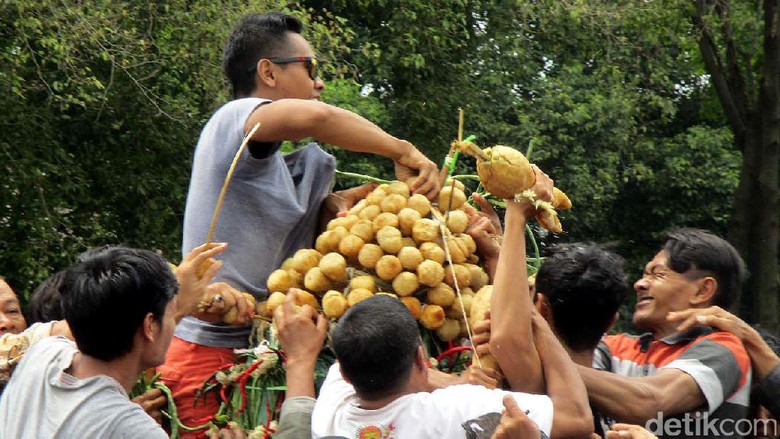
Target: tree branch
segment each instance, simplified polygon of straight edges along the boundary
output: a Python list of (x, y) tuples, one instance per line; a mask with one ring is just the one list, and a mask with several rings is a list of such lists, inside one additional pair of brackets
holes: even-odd
[(704, 21), (704, 17), (707, 13), (707, 0), (696, 0), (695, 12), (691, 16), (694, 27), (700, 31), (699, 44), (701, 54), (718, 96), (734, 133), (737, 145), (743, 145), (746, 132), (745, 123), (747, 116), (745, 107), (735, 102), (736, 94), (725, 74), (726, 70), (718, 53), (716, 45)]
[[(719, 0), (716, 5), (715, 9), (720, 17), (721, 21), (721, 31), (726, 48), (726, 59), (729, 82), (735, 98), (736, 104), (742, 107), (740, 110), (742, 114), (747, 114), (749, 110), (749, 106), (751, 102), (755, 102), (755, 96), (751, 96), (745, 87), (745, 83), (743, 78), (738, 59), (739, 54), (734, 39), (728, 0)], [(745, 65), (745, 70), (750, 71), (750, 64)]]

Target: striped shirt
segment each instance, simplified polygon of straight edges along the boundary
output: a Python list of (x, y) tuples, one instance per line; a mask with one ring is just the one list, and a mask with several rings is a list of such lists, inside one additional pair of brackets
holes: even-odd
[[(613, 372), (628, 377), (644, 377), (653, 375), (664, 369), (678, 369), (688, 374), (694, 379), (706, 400), (706, 406), (690, 413), (661, 414), (664, 419), (690, 419), (691, 432), (682, 432), (685, 437), (743, 437), (734, 430), (735, 422), (747, 416), (751, 379), (751, 365), (749, 357), (740, 340), (730, 333), (717, 331), (709, 327), (698, 327), (684, 333), (679, 333), (657, 340), (650, 333), (637, 336), (624, 334), (607, 336), (599, 343), (594, 358), (594, 368)], [(673, 435), (660, 428), (658, 436)]]

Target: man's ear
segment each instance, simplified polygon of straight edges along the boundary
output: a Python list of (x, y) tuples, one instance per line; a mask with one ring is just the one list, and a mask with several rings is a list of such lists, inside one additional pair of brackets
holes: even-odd
[(154, 317), (152, 313), (147, 313), (143, 321), (142, 326), (142, 334), (144, 338), (148, 341), (152, 342), (156, 340), (155, 327), (155, 321)]
[(256, 86), (264, 85), (264, 86), (272, 88), (276, 86), (277, 74), (275, 66), (272, 62), (267, 59), (262, 59), (257, 62), (257, 64), (255, 73), (256, 77)]
[(427, 359), (424, 348), (421, 344), (417, 349), (417, 352), (415, 358), (415, 364), (419, 369), (424, 370), (428, 368)]
[(552, 310), (550, 306), (548, 298), (542, 293), (537, 292), (537, 299), (534, 304), (536, 308), (539, 313), (546, 321), (551, 322), (552, 316)]
[(717, 280), (710, 276), (708, 276), (696, 281), (698, 285), (698, 289), (694, 295), (690, 300), (691, 306), (708, 306), (712, 305), (718, 288)]

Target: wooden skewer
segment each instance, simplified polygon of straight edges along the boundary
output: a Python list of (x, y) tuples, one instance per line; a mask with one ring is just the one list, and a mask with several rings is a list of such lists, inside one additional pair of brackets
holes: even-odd
[(462, 141), (464, 120), (464, 112), (462, 108), (459, 109), (458, 137), (457, 141), (452, 143), (447, 155), (445, 159), (444, 165), (440, 172), (440, 185), (443, 186), (450, 172), (451, 167), (454, 166), (453, 160), (455, 152)]
[(234, 158), (229, 169), (220, 192), (212, 219), (206, 239), (206, 243), (212, 242), (214, 236), (216, 224), (220, 214), (222, 206), (226, 193), (227, 188), (231, 179), (238, 161), (241, 155), (246, 148), (249, 141), (261, 124), (257, 123), (244, 138), (243, 141)]
[(458, 135), (457, 140), (458, 138), (458, 142), (462, 142), (463, 140), (464, 118), (464, 112), (462, 108), (459, 108), (459, 118)]

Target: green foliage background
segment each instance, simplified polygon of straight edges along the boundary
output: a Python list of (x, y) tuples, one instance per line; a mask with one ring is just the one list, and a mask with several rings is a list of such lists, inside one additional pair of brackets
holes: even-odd
[[(249, 11), (285, 10), (304, 19), (307, 37), (325, 62), (326, 101), (360, 113), (396, 136), (409, 139), (440, 164), (456, 132), (458, 107), (466, 110), (466, 131), (486, 146), (498, 143), (533, 149), (532, 158), (571, 196), (575, 208), (562, 216), (566, 234), (541, 237), (542, 244), (580, 240), (608, 243), (629, 260), (630, 277), (635, 278), (670, 228), (685, 226), (704, 227), (724, 236), (742, 161), (704, 70), (683, 2), (664, 7), (661, 2), (605, 1), (399, 0), (311, 0), (292, 6), (280, 1), (128, 1), (6, 0), (0, 6), (0, 273), (25, 297), (44, 277), (70, 264), (78, 253), (93, 245), (120, 243), (157, 250), (178, 261), (183, 210), (193, 149), (200, 129), (212, 112), (228, 99), (228, 89), (219, 67), (222, 44), (236, 18)], [(342, 170), (389, 177), (392, 169), (385, 159), (332, 149)], [(746, 35), (757, 26), (755, 16), (741, 17)], [(459, 168), (470, 173), (474, 162), (464, 157)], [(351, 186), (357, 182), (340, 178), (336, 186)]]

